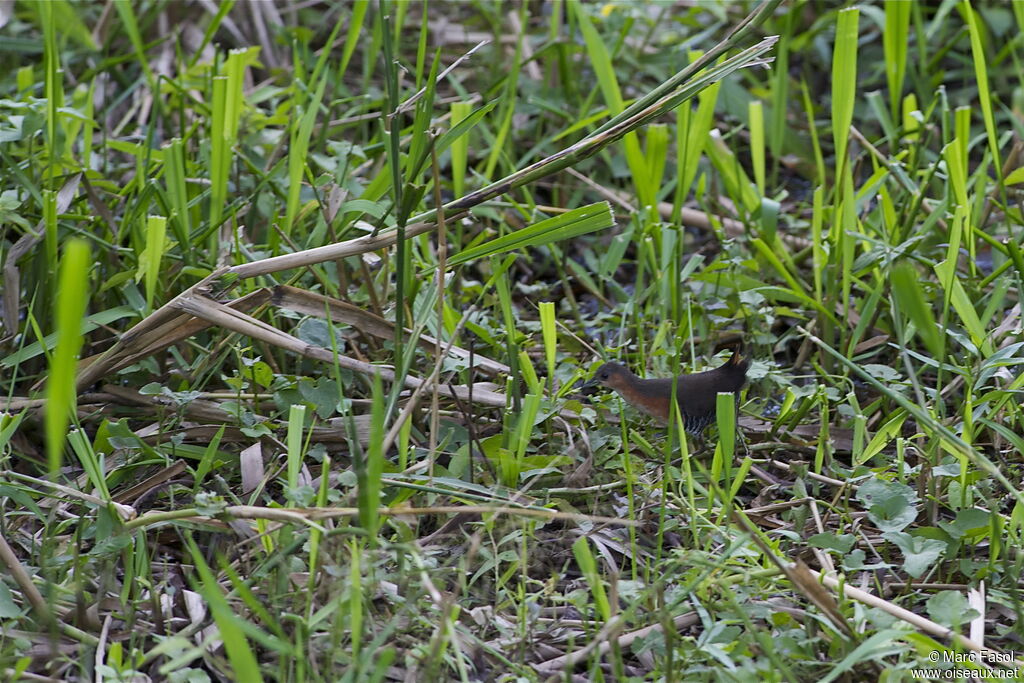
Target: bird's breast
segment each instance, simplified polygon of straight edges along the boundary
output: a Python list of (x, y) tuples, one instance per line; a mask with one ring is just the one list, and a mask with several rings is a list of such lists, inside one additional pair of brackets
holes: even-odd
[(643, 412), (667, 424), (670, 405), (668, 394), (664, 392), (653, 391), (645, 388), (641, 386), (627, 386), (617, 390), (624, 400)]

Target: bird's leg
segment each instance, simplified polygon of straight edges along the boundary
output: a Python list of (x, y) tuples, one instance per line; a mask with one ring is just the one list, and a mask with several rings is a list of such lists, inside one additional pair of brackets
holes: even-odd
[(736, 434), (738, 437), (738, 443), (742, 446), (744, 455), (745, 456), (749, 457), (751, 454), (746, 437), (743, 431), (737, 425)]
[[(689, 450), (691, 454), (700, 454), (709, 449), (709, 442), (704, 438), (703, 433), (691, 435), (694, 448)], [(684, 439), (688, 435), (684, 433)]]

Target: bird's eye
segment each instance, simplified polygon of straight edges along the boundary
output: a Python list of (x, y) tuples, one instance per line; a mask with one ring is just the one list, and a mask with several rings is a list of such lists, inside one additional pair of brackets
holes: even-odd
[(606, 371), (599, 373), (599, 375), (600, 379), (605, 380), (609, 379), (610, 374)]

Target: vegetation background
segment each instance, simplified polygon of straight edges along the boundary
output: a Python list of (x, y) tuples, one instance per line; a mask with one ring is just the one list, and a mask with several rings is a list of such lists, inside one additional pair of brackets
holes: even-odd
[[(0, 676), (5, 680), (257, 681), (938, 680), (956, 670), (1019, 672), (1022, 629), (1022, 322), (1022, 2), (578, 2), (47, 1), (0, 2), (0, 563)], [(739, 339), (754, 360), (736, 424), (728, 396), (706, 441), (648, 421), (613, 394), (586, 399), (572, 389), (600, 359), (616, 359), (651, 377), (718, 365)]]

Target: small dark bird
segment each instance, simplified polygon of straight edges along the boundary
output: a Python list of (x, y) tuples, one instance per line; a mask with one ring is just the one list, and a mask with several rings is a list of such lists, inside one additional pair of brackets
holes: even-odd
[[(737, 393), (745, 383), (750, 360), (742, 355), (741, 349), (737, 349), (724, 364), (714, 369), (700, 373), (680, 375), (676, 381), (676, 394), (678, 406), (686, 431), (699, 437), (706, 427), (715, 421), (717, 392)], [(615, 390), (627, 403), (652, 416), (664, 424), (668, 423), (671, 401), (672, 379), (641, 379), (626, 367), (616, 363), (606, 363), (599, 368), (591, 381), (585, 384), (584, 388), (600, 385)]]

